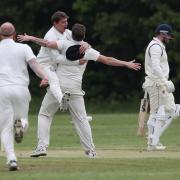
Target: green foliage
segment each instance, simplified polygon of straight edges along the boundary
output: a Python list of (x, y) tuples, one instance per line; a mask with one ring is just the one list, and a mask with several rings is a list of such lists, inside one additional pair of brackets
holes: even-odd
[[(130, 60), (135, 58), (144, 65), (144, 58), (145, 48), (154, 35), (154, 30), (159, 23), (167, 23), (171, 24), (174, 30), (175, 39), (167, 47), (171, 70), (170, 77), (175, 83), (177, 92), (180, 90), (180, 56), (179, 52), (180, 40), (180, 19), (178, 18), (180, 14), (180, 8), (179, 1), (175, 0), (168, 0), (164, 1), (160, 0), (81, 0), (71, 0), (67, 1), (63, 0), (58, 1), (52, 0), (40, 0), (26, 1), (20, 0), (16, 1), (12, 0), (8, 0), (0, 2), (0, 23), (7, 21), (11, 21), (16, 25), (17, 33), (27, 33), (42, 37), (44, 35), (51, 25), (50, 18), (53, 12), (60, 10), (64, 11), (70, 16), (69, 21), (69, 27), (71, 28), (73, 23), (77, 22), (85, 24), (87, 28), (87, 32), (86, 41), (90, 43), (93, 47), (105, 55), (114, 57), (125, 60)], [(141, 87), (144, 80), (144, 68), (139, 72), (135, 72), (121, 68), (113, 68), (102, 65), (96, 63), (90, 62), (85, 75), (83, 88), (88, 91), (88, 101), (92, 101), (96, 97), (99, 99), (113, 99), (113, 101), (130, 99), (135, 93), (138, 98), (141, 94)], [(39, 96), (38, 81), (31, 72), (32, 83), (30, 88), (34, 96)], [(34, 51), (37, 55), (39, 48), (37, 45), (30, 44), (33, 48)], [(180, 101), (180, 95), (176, 92), (175, 97)]]

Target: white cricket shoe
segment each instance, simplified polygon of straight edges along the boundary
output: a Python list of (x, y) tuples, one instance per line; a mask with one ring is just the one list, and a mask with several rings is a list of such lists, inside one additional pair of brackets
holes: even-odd
[(34, 157), (45, 156), (47, 155), (47, 148), (42, 146), (40, 146), (36, 148), (35, 151), (33, 151), (31, 155), (30, 156), (30, 157)]
[(16, 171), (20, 168), (18, 168), (17, 161), (16, 160), (12, 160), (8, 163), (9, 167), (9, 171)]
[(89, 151), (85, 151), (85, 153), (87, 157), (92, 159), (95, 158), (96, 158), (97, 154), (95, 150), (87, 150)]
[(21, 119), (16, 119), (14, 123), (14, 136), (15, 140), (17, 143), (21, 143), (23, 138), (23, 128), (22, 124)]
[(165, 146), (159, 142), (156, 146), (157, 150), (165, 150), (166, 148), (166, 146)]
[(148, 145), (147, 150), (148, 151), (161, 151), (166, 149), (166, 146), (161, 145), (163, 144), (158, 143), (158, 145)]
[(66, 111), (68, 109), (68, 105), (70, 98), (70, 92), (69, 91), (65, 91), (65, 93), (63, 95), (60, 107), (61, 112), (62, 111)]

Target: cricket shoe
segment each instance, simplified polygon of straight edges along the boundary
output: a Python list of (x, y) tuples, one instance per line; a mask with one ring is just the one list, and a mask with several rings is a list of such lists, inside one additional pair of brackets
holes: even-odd
[(70, 98), (70, 92), (68, 91), (66, 91), (63, 95), (60, 107), (61, 112), (62, 111), (66, 111), (68, 108), (68, 106)]
[(86, 151), (85, 152), (86, 156), (91, 159), (96, 158), (97, 154), (95, 150), (88, 150)]
[(147, 150), (148, 151), (161, 151), (166, 149), (166, 146), (163, 146), (163, 145), (159, 143), (158, 145), (148, 145)]
[(159, 142), (156, 146), (157, 150), (165, 150), (166, 148), (166, 146), (165, 146)]
[(44, 145), (44, 147), (42, 146), (40, 146), (36, 148), (35, 151), (33, 151), (31, 155), (30, 156), (30, 157), (34, 157), (45, 156), (47, 155), (47, 149)]
[(17, 143), (21, 143), (23, 138), (23, 128), (22, 124), (21, 119), (16, 119), (14, 123), (14, 136), (15, 140)]
[(10, 160), (8, 164), (9, 166), (9, 171), (17, 171), (19, 169), (17, 163), (17, 161), (15, 160), (11, 160), (11, 162)]

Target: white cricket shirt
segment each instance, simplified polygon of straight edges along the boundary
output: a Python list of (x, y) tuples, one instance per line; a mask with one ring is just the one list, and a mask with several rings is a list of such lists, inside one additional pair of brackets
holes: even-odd
[(159, 84), (164, 84), (164, 82), (168, 80), (169, 76), (169, 67), (167, 55), (166, 50), (164, 45), (159, 39), (155, 38), (153, 38), (153, 39), (149, 44), (146, 50), (145, 57), (145, 72), (147, 76), (146, 75), (146, 80), (153, 83), (154, 82), (161, 83)]
[[(76, 89), (81, 89), (82, 83), (83, 74), (85, 70), (87, 63), (83, 64), (85, 65), (67, 66), (69, 65), (58, 65), (58, 67), (56, 71), (59, 79), (60, 79), (60, 84), (64, 87), (66, 87)], [(59, 40), (61, 41), (57, 41), (58, 48), (63, 55), (65, 55), (68, 48), (73, 45), (79, 44), (82, 42), (71, 40), (72, 41), (64, 40)], [(84, 59), (96, 61), (98, 58), (100, 54), (99, 52), (92, 48), (90, 48), (85, 51)]]
[[(53, 61), (53, 57), (55, 56), (58, 56), (60, 52), (57, 51), (59, 50), (56, 50), (44, 47), (41, 47), (41, 48), (38, 55), (37, 54), (37, 59), (38, 63), (40, 63), (42, 65), (50, 65), (57, 64)], [(66, 39), (71, 40), (72, 38), (71, 39), (72, 32), (70, 30), (66, 29), (64, 33), (61, 33), (53, 26), (46, 34), (44, 38), (44, 39), (52, 41), (62, 40)], [(51, 56), (52, 54), (53, 53), (54, 56)]]
[(27, 63), (28, 61), (34, 59), (32, 58), (36, 58), (32, 50), (28, 45), (14, 42), (14, 40), (10, 39), (5, 39), (0, 42), (0, 86), (15, 85), (19, 85), (28, 86), (29, 84), (29, 76), (27, 68)]

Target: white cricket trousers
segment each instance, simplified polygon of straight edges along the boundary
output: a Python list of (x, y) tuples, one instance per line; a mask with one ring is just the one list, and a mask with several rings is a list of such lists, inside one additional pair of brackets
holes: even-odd
[[(95, 147), (93, 141), (91, 129), (90, 125), (86, 117), (87, 117), (84, 101), (83, 95), (79, 95), (71, 94), (71, 95), (69, 103), (69, 109), (71, 117), (77, 133), (79, 135), (81, 144), (83, 148), (85, 151), (90, 150), (94, 150)], [(58, 104), (56, 100), (49, 90), (45, 96), (42, 103), (39, 114), (38, 119), (38, 147), (41, 146), (46, 146), (46, 148), (49, 144), (50, 132), (50, 128), (54, 115), (58, 109)], [(70, 89), (67, 90), (71, 93)]]
[[(148, 92), (150, 101), (150, 116), (147, 123), (148, 127), (148, 136), (151, 137), (152, 137), (152, 145), (157, 145), (158, 142), (160, 137), (163, 133), (168, 127), (171, 123), (172, 121), (171, 115), (173, 118), (173, 114), (176, 108), (175, 102), (174, 101), (174, 97), (172, 93), (169, 93), (167, 92), (165, 87), (163, 86), (159, 86), (153, 85), (155, 86), (148, 86), (144, 89)], [(164, 114), (159, 114), (158, 111), (161, 106), (165, 107), (164, 108)]]
[(60, 106), (62, 99), (63, 95), (61, 90), (59, 80), (56, 73), (55, 68), (52, 66), (45, 66), (47, 67), (42, 67), (44, 68), (44, 72), (45, 72), (48, 78), (48, 79), (50, 90), (55, 98), (56, 98)]
[(4, 147), (6, 153), (7, 161), (8, 162), (11, 160), (17, 160), (14, 150), (14, 120), (16, 119), (20, 119), (22, 118), (27, 120), (28, 122), (28, 116), (29, 104), (31, 97), (28, 88), (25, 86), (11, 85), (7, 85), (9, 86), (0, 87), (0, 126), (1, 140)]
[(148, 92), (150, 101), (150, 114), (154, 114), (157, 113), (158, 108), (162, 105), (164, 105), (165, 109), (165, 112), (168, 114), (170, 114), (174, 112), (176, 108), (175, 102), (174, 101), (174, 97), (172, 93), (169, 93), (167, 92), (165, 87), (163, 86), (157, 86), (153, 85), (155, 86), (149, 86), (144, 89)]

